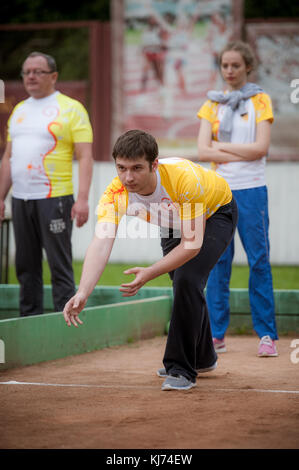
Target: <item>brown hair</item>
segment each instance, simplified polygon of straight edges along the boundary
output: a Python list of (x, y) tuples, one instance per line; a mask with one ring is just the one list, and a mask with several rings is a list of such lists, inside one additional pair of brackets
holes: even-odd
[(120, 136), (117, 140), (112, 151), (112, 155), (115, 160), (118, 156), (129, 159), (136, 159), (144, 156), (146, 160), (150, 163), (150, 169), (154, 161), (158, 156), (158, 147), (157, 143), (155, 139), (152, 135), (145, 132), (141, 130), (133, 129), (135, 130), (130, 130)]
[(256, 68), (257, 62), (253, 51), (250, 45), (249, 44), (239, 40), (234, 40), (236, 41), (230, 41), (222, 50), (219, 55), (218, 61), (219, 65), (219, 67), (221, 67), (222, 59), (224, 53), (230, 51), (235, 51), (239, 52), (243, 59), (246, 65), (250, 70), (249, 70), (248, 74)]

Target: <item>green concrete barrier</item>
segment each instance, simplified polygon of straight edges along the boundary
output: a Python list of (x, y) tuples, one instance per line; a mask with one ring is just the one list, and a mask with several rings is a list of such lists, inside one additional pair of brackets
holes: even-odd
[[(278, 329), (280, 333), (299, 332), (299, 290), (274, 290), (276, 313), (276, 318)], [(230, 302), (231, 314), (230, 331), (235, 333), (250, 332), (252, 325), (248, 293), (248, 289), (231, 289)], [(0, 320), (19, 317), (18, 307), (19, 297), (19, 285), (0, 285)], [(126, 302), (127, 298), (123, 297), (117, 286), (96, 286), (87, 303), (87, 307), (98, 306), (117, 303)], [(172, 299), (173, 294), (171, 287), (143, 287), (133, 299), (138, 300), (164, 295), (168, 296)], [(44, 298), (45, 312), (53, 312), (52, 293), (51, 286), (44, 286)]]
[[(0, 320), (19, 317), (19, 285), (0, 285)], [(121, 295), (123, 294), (119, 291), (119, 287), (113, 286), (96, 286), (89, 298), (86, 307), (105, 305), (120, 302), (125, 302), (129, 299)], [(162, 288), (164, 287), (143, 287), (133, 299), (136, 300), (164, 295), (172, 297), (172, 288), (170, 287)], [(52, 287), (49, 285), (44, 285), (44, 309), (45, 313), (50, 313), (54, 311), (52, 297)]]
[[(52, 312), (37, 316), (20, 318), (18, 310), (19, 294), (19, 285), (0, 285), (0, 369), (31, 364), (38, 362), (55, 359), (75, 354), (79, 354), (101, 348), (163, 334), (168, 331), (173, 295), (171, 287), (143, 287), (133, 299), (124, 297), (116, 286), (96, 286), (88, 301), (84, 312), (80, 315), (85, 322), (84, 326), (77, 328), (68, 328), (65, 324), (61, 313), (53, 313), (52, 294), (51, 286), (44, 286), (44, 299), (45, 311)], [(276, 313), (276, 320), (279, 334), (299, 334), (299, 290), (274, 290)], [(230, 301), (231, 313), (230, 324), (228, 332), (235, 334), (249, 334), (253, 332), (248, 293), (248, 289), (231, 289)], [(5, 362), (1, 359), (4, 347)]]
[(28, 365), (104, 348), (164, 334), (171, 311), (171, 298), (167, 296), (157, 296), (157, 297), (85, 308), (80, 317), (85, 324), (77, 328), (67, 326), (61, 313), (55, 313), (26, 317), (9, 319), (0, 321), (0, 338), (4, 351), (5, 356), (0, 365), (0, 370), (15, 367)]
[[(299, 290), (274, 290), (275, 307), (277, 328), (279, 334), (294, 334), (299, 333)], [(231, 317), (230, 321), (229, 332), (237, 334), (241, 334), (252, 333), (253, 330), (248, 291), (247, 289), (231, 289), (230, 301)]]

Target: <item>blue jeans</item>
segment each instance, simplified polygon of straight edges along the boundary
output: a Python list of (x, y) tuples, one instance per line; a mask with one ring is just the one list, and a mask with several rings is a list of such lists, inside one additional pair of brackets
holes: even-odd
[[(246, 253), (250, 270), (249, 279), (249, 297), (254, 330), (260, 338), (268, 334), (274, 340), (278, 339), (275, 317), (275, 309), (271, 268), (269, 258), (269, 241), (268, 232), (269, 226), (268, 207), (267, 186), (232, 191), (237, 204), (239, 217), (237, 226), (241, 241)], [(208, 279), (206, 296), (213, 337), (220, 339), (224, 337), (229, 324), (230, 315), (229, 296), (229, 288), (234, 250), (234, 238), (210, 274)]]

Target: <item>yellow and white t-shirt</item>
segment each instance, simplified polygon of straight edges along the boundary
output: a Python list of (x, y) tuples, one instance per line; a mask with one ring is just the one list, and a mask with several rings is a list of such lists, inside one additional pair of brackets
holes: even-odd
[(156, 171), (157, 183), (154, 193), (148, 196), (143, 196), (136, 193), (128, 192), (118, 177), (114, 178), (103, 194), (98, 205), (98, 222), (110, 222), (118, 225), (123, 215), (136, 216), (148, 222), (162, 227), (180, 229), (180, 220), (189, 220), (204, 214), (208, 218), (214, 214), (219, 207), (230, 202), (232, 198), (232, 193), (226, 181), (216, 173), (188, 160), (179, 158), (162, 158)]
[[(248, 99), (245, 103), (247, 114), (240, 116), (237, 110), (234, 112), (233, 119), (231, 141), (233, 143), (245, 144), (255, 142), (256, 136), (256, 125), (263, 120), (269, 120), (272, 124), (273, 120), (272, 104), (269, 95), (265, 93), (260, 93)], [(219, 164), (213, 164), (213, 167), (219, 175), (223, 176), (229, 184), (232, 190), (245, 189), (266, 185), (265, 172), (266, 155), (260, 159), (253, 161), (231, 162)], [(199, 110), (197, 116), (207, 120), (212, 124), (212, 140), (218, 141), (218, 135), (221, 118), (223, 117), (227, 105), (214, 102), (207, 100)]]
[(19, 103), (14, 109), (8, 121), (8, 141), (12, 142), (11, 166), (12, 180), (12, 193), (15, 198), (24, 199), (40, 199), (73, 194), (72, 173), (72, 163), (74, 147), (74, 143), (85, 142), (92, 142), (92, 130), (87, 111), (81, 103), (57, 91), (49, 96), (39, 99), (29, 98)]

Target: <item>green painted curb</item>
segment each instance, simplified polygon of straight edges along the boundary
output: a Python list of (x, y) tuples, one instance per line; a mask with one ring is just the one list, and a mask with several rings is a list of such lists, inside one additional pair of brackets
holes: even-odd
[[(14, 318), (19, 318), (19, 285), (10, 285), (0, 284), (0, 320)], [(87, 301), (86, 307), (100, 306), (122, 302), (127, 302), (128, 298), (122, 296), (122, 294), (117, 286), (103, 286), (97, 285)], [(172, 288), (170, 287), (162, 288), (164, 287), (143, 287), (134, 298), (134, 300), (139, 300), (164, 295), (172, 297)], [(52, 297), (52, 289), (50, 285), (44, 285), (44, 313), (50, 313), (54, 311)]]
[(5, 362), (0, 365), (0, 370), (33, 364), (65, 357), (71, 355), (79, 354), (103, 348), (132, 342), (137, 340), (165, 334), (165, 326), (170, 317), (171, 311), (171, 298), (167, 296), (156, 296), (158, 297), (85, 308), (80, 315), (84, 324), (78, 328), (67, 326), (61, 313), (55, 313), (5, 320), (0, 321), (0, 339), (4, 346)]
[[(123, 344), (144, 338), (167, 334), (169, 329), (173, 293), (171, 287), (160, 288), (150, 287), (145, 287), (141, 289), (132, 301), (128, 301), (115, 286), (96, 286), (89, 299), (86, 307), (80, 316), (85, 324), (77, 329), (75, 327), (67, 328), (61, 313), (46, 313), (42, 315), (23, 318), (19, 317), (18, 307), (19, 297), (19, 285), (0, 285), (0, 370), (12, 367), (28, 365), (43, 361), (51, 360), (115, 345)], [(274, 290), (276, 313), (276, 321), (279, 334), (299, 333), (299, 290)], [(229, 332), (237, 334), (247, 334), (253, 331), (248, 292), (247, 289), (231, 289), (230, 301), (231, 313)], [(44, 300), (45, 310), (50, 312), (53, 308), (51, 286), (44, 286)]]

